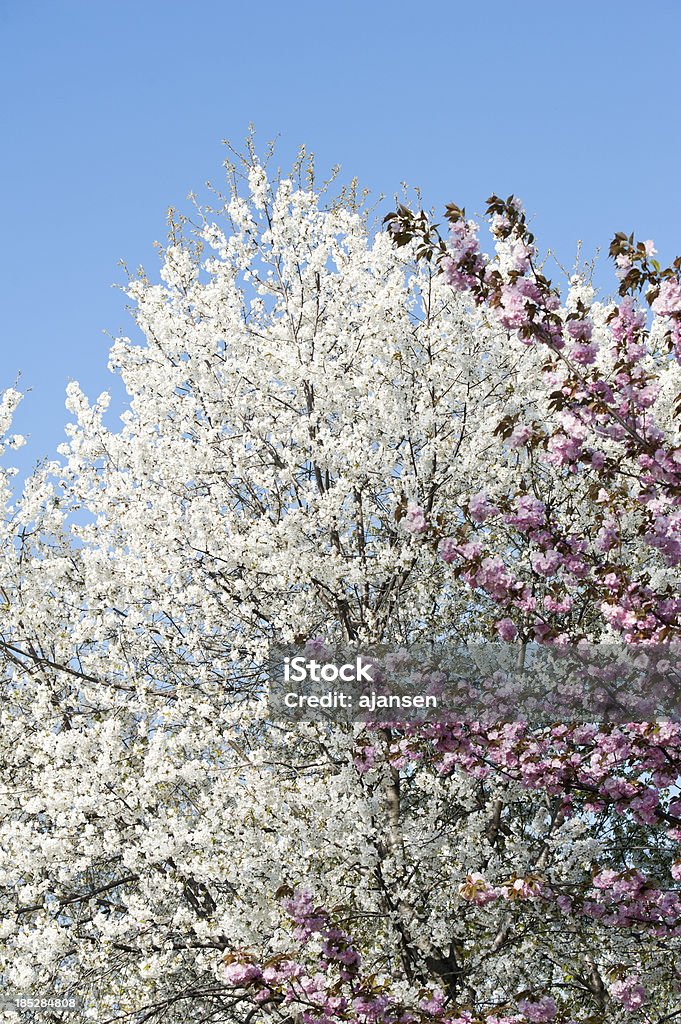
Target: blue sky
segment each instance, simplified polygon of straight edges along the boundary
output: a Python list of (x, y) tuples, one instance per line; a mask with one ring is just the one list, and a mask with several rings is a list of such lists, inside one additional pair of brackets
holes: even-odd
[(115, 385), (106, 370), (107, 337), (132, 330), (123, 295), (111, 285), (124, 282), (118, 260), (156, 275), (155, 239), (164, 239), (166, 207), (183, 205), (188, 190), (221, 181), (224, 137), (239, 144), (252, 120), (262, 144), (279, 133), (279, 161), (285, 166), (302, 142), (315, 152), (321, 172), (337, 162), (376, 193), (395, 194), (403, 180), (421, 187), (427, 206), (455, 201), (477, 212), (491, 190), (523, 197), (541, 246), (554, 248), (563, 262), (572, 263), (577, 238), (590, 256), (621, 228), (655, 240), (662, 260), (681, 252), (681, 143), (678, 76), (681, 5), (677, 0), (644, 5), (626, 0), (546, 4), (536, 0), (407, 4), (349, 0), (341, 4), (151, 0), (0, 0), (1, 187), (2, 217), (2, 369), (0, 385), (30, 388), (16, 426), (32, 437), (21, 458), (24, 468), (63, 440), (65, 384), (76, 378), (92, 397)]

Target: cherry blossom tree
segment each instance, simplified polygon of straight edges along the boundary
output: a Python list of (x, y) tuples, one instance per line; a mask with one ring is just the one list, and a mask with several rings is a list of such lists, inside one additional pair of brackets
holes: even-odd
[[(624, 289), (650, 286), (655, 319), (650, 329), (634, 300), (599, 304), (584, 278), (573, 279), (564, 302), (541, 271), (522, 211), (514, 200), (490, 205), (499, 251), (486, 259), (463, 212), (450, 208), (452, 236), (444, 241), (425, 217), (402, 208), (378, 231), (354, 190), (324, 191), (303, 164), (288, 178), (275, 177), (251, 154), (242, 179), (234, 166), (229, 193), (172, 224), (157, 284), (142, 274), (127, 285), (139, 337), (115, 339), (109, 362), (130, 396), (120, 426), (109, 423), (107, 394), (90, 403), (75, 383), (68, 389), (69, 440), (14, 501), (5, 484), (1, 836), (2, 972), (13, 989), (78, 991), (84, 999), (83, 1019), (479, 1024), (673, 1019), (679, 1006), (680, 729), (671, 722), (613, 726), (456, 723), (377, 728), (277, 721), (262, 696), (262, 660), (273, 643), (323, 640), (413, 646), (426, 641), (579, 642), (671, 643), (678, 635), (678, 409), (677, 268), (662, 272), (649, 248), (620, 237), (615, 251)], [(7, 417), (19, 396), (6, 392)]]

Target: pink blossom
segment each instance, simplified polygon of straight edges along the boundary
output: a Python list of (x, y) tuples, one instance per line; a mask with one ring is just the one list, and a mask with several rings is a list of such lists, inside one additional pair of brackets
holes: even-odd
[(487, 557), (483, 559), (479, 569), (470, 571), (463, 576), (473, 585), (481, 587), (494, 599), (498, 601), (508, 600), (514, 590), (518, 589), (519, 585), (515, 578), (506, 568), (502, 559), (497, 556), (493, 558)]
[(525, 587), (521, 593), (520, 596), (515, 599), (514, 604), (519, 610), (526, 612), (530, 612), (535, 610), (537, 606), (537, 599), (533, 596), (530, 587)]
[(477, 541), (465, 542), (460, 546), (459, 551), (462, 557), (468, 560), (472, 560), (478, 558), (481, 554), (483, 549), (481, 543)]
[(548, 448), (550, 453), (550, 460), (554, 462), (558, 465), (563, 465), (574, 462), (578, 459), (581, 453), (581, 444), (579, 439), (573, 436), (569, 436), (559, 433), (551, 437), (548, 444)]
[(544, 996), (537, 1000), (520, 1000), (517, 1005), (520, 1012), (525, 1016), (526, 1020), (535, 1024), (543, 1024), (554, 1019), (557, 1013), (557, 1006), (554, 1000), (548, 996)]
[(509, 330), (518, 329), (526, 325), (530, 320), (530, 311), (527, 303), (538, 304), (541, 300), (541, 293), (535, 284), (526, 278), (521, 278), (510, 284), (504, 284), (500, 291), (499, 319), (502, 325)]
[(546, 551), (534, 553), (531, 557), (531, 563), (534, 570), (541, 575), (548, 576), (553, 576), (562, 563), (563, 559), (559, 552), (554, 549), (550, 549)]
[(480, 872), (473, 872), (467, 875), (466, 882), (459, 887), (459, 893), (466, 901), (482, 906), (497, 899), (498, 895), (498, 891), (489, 884)]
[(511, 261), (514, 270), (523, 274), (530, 268), (530, 259), (534, 256), (536, 251), (534, 247), (529, 245), (522, 241), (518, 240), (513, 245), (511, 251)]
[(444, 1009), (445, 1000), (445, 996), (441, 989), (435, 988), (428, 998), (421, 1001), (420, 1008), (430, 1014), (436, 1015), (442, 1013)]
[(237, 987), (245, 986), (258, 979), (262, 976), (262, 971), (257, 965), (253, 964), (233, 962), (225, 965), (223, 974), (228, 984)]
[(681, 284), (672, 277), (663, 281), (660, 287), (659, 294), (652, 304), (651, 308), (654, 313), (661, 316), (671, 316), (681, 312)]
[(630, 808), (638, 820), (651, 824), (655, 824), (657, 820), (656, 810), (659, 803), (659, 796), (656, 790), (652, 788), (648, 788), (642, 794), (635, 797), (630, 803)]
[(495, 627), (502, 641), (507, 642), (512, 642), (517, 636), (517, 628), (511, 619), (505, 618), (496, 622)]
[(360, 774), (364, 774), (370, 770), (374, 765), (376, 761), (377, 751), (376, 747), (370, 744), (367, 744), (360, 747), (359, 750), (355, 756), (354, 763), (357, 770)]
[(532, 428), (525, 424), (517, 424), (508, 440), (509, 447), (514, 448), (523, 447), (532, 436)]
[(461, 558), (469, 561), (477, 559), (481, 554), (483, 549), (481, 543), (477, 541), (472, 541), (461, 544), (457, 543), (456, 539), (452, 537), (442, 539), (439, 548), (439, 553), (442, 560), (449, 564), (453, 562), (456, 558)]
[(451, 564), (457, 557), (459, 553), (457, 544), (455, 538), (451, 537), (447, 537), (440, 542), (439, 549), (439, 554), (441, 559), (448, 564)]
[[(503, 894), (509, 899), (530, 899), (535, 898), (541, 894), (542, 888), (542, 883), (537, 879), (517, 878), (502, 887)], [(539, 771), (543, 773), (544, 769), (538, 767)]]
[(572, 349), (570, 353), (571, 358), (577, 363), (581, 365), (586, 366), (594, 364), (596, 360), (597, 348), (594, 343), (587, 345), (575, 345)]
[(428, 526), (424, 511), (419, 505), (409, 502), (406, 513), (402, 521), (402, 524), (406, 532), (415, 535), (425, 532)]
[(312, 895), (307, 889), (298, 888), (291, 897), (283, 900), (282, 905), (285, 910), (293, 919), (296, 925), (294, 932), (295, 937), (302, 941), (306, 941), (312, 934), (320, 932), (327, 922), (327, 916), (325, 911), (314, 908)]
[(622, 300), (611, 323), (611, 329), (614, 339), (618, 342), (625, 345), (634, 341), (645, 325), (645, 314), (635, 308), (631, 299), (627, 297)]
[(477, 522), (481, 523), (498, 513), (498, 509), (490, 503), (489, 495), (482, 491), (475, 494), (470, 498), (468, 507), (470, 516)]
[(509, 218), (504, 215), (495, 214), (491, 219), (490, 224), (490, 229), (492, 234), (497, 237), (504, 237), (510, 226)]
[(575, 319), (567, 322), (567, 331), (573, 340), (584, 343), (590, 341), (593, 331), (593, 324), (588, 320), (583, 320)]
[(459, 220), (451, 225), (447, 257), (441, 261), (441, 267), (446, 281), (454, 288), (459, 291), (471, 290), (476, 284), (476, 276), (484, 271), (486, 259), (479, 250), (477, 235), (477, 225), (472, 221)]
[(632, 976), (625, 979), (616, 981), (610, 985), (610, 993), (613, 998), (622, 1003), (625, 1008), (630, 1011), (638, 1010), (645, 1001), (646, 997), (646, 992), (644, 988), (640, 983), (638, 976)]
[(607, 552), (618, 543), (619, 537), (619, 524), (617, 520), (609, 516), (604, 522), (602, 527), (599, 532), (594, 543), (596, 550), (603, 552)]
[(615, 263), (617, 268), (616, 272), (616, 276), (621, 280), (625, 277), (627, 272), (632, 266), (632, 262), (631, 258), (623, 254), (619, 254), (615, 259)]
[(516, 511), (507, 517), (507, 521), (518, 527), (522, 531), (535, 527), (541, 526), (545, 520), (545, 504), (531, 495), (522, 495), (516, 502)]
[(306, 655), (311, 658), (319, 658), (321, 659), (330, 657), (330, 653), (323, 637), (313, 637), (306, 641), (304, 650)]
[(616, 603), (602, 602), (600, 606), (600, 610), (605, 619), (614, 627), (622, 630), (631, 628), (637, 623), (636, 614), (632, 611), (621, 605)]

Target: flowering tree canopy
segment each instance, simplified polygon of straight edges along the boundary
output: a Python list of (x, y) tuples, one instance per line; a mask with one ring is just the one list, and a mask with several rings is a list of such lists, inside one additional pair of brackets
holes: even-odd
[[(54, 987), (82, 994), (82, 1019), (388, 1024), (509, 1024), (673, 1019), (681, 998), (680, 728), (671, 722), (618, 725), (466, 722), (383, 728), (275, 721), (261, 695), (257, 666), (273, 642), (318, 639), (413, 646), (425, 640), (565, 644), (582, 641), (671, 646), (679, 638), (681, 310), (679, 265), (662, 271), (651, 248), (619, 235), (614, 244), (622, 298), (600, 303), (583, 275), (561, 297), (540, 269), (535, 244), (517, 200), (489, 202), (497, 253), (487, 258), (464, 211), (449, 207), (450, 237), (443, 239), (425, 216), (400, 207), (377, 233), (351, 192), (332, 199), (301, 176), (271, 181), (256, 159), (215, 210), (199, 209), (192, 230), (175, 223), (156, 285), (142, 275), (127, 286), (141, 338), (115, 340), (109, 362), (130, 396), (120, 427), (107, 426), (108, 395), (91, 404), (75, 383), (68, 388), (69, 440), (16, 497), (3, 476), (3, 662), (0, 858), (2, 972), (15, 990)], [(1, 411), (6, 436), (18, 394), (8, 390)], [(653, 307), (652, 325), (636, 298), (643, 286)]]

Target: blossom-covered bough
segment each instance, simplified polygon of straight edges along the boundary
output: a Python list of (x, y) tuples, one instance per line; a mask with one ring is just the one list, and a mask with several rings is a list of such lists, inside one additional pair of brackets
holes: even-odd
[[(302, 176), (269, 181), (265, 167), (251, 158), (245, 191), (238, 180), (214, 210), (197, 209), (193, 231), (173, 229), (157, 285), (143, 275), (128, 284), (141, 338), (115, 340), (110, 359), (130, 398), (120, 427), (108, 426), (106, 394), (92, 404), (71, 384), (69, 441), (14, 500), (5, 487), (0, 867), (2, 973), (11, 990), (79, 992), (82, 1020), (460, 1024), (674, 1019), (680, 1008), (681, 732), (673, 721), (612, 726), (459, 723), (377, 729), (275, 721), (262, 697), (258, 664), (272, 643), (314, 639), (413, 646), (428, 640), (572, 644), (578, 641), (671, 645), (679, 636), (679, 267), (661, 271), (648, 244), (615, 242), (623, 299), (601, 304), (580, 276), (562, 301), (542, 272), (518, 202), (490, 203), (498, 252), (485, 258), (464, 212), (450, 207), (451, 237), (442, 240), (426, 219), (401, 207), (376, 234), (350, 192), (332, 200)], [(650, 327), (632, 292), (647, 286), (655, 317)]]

